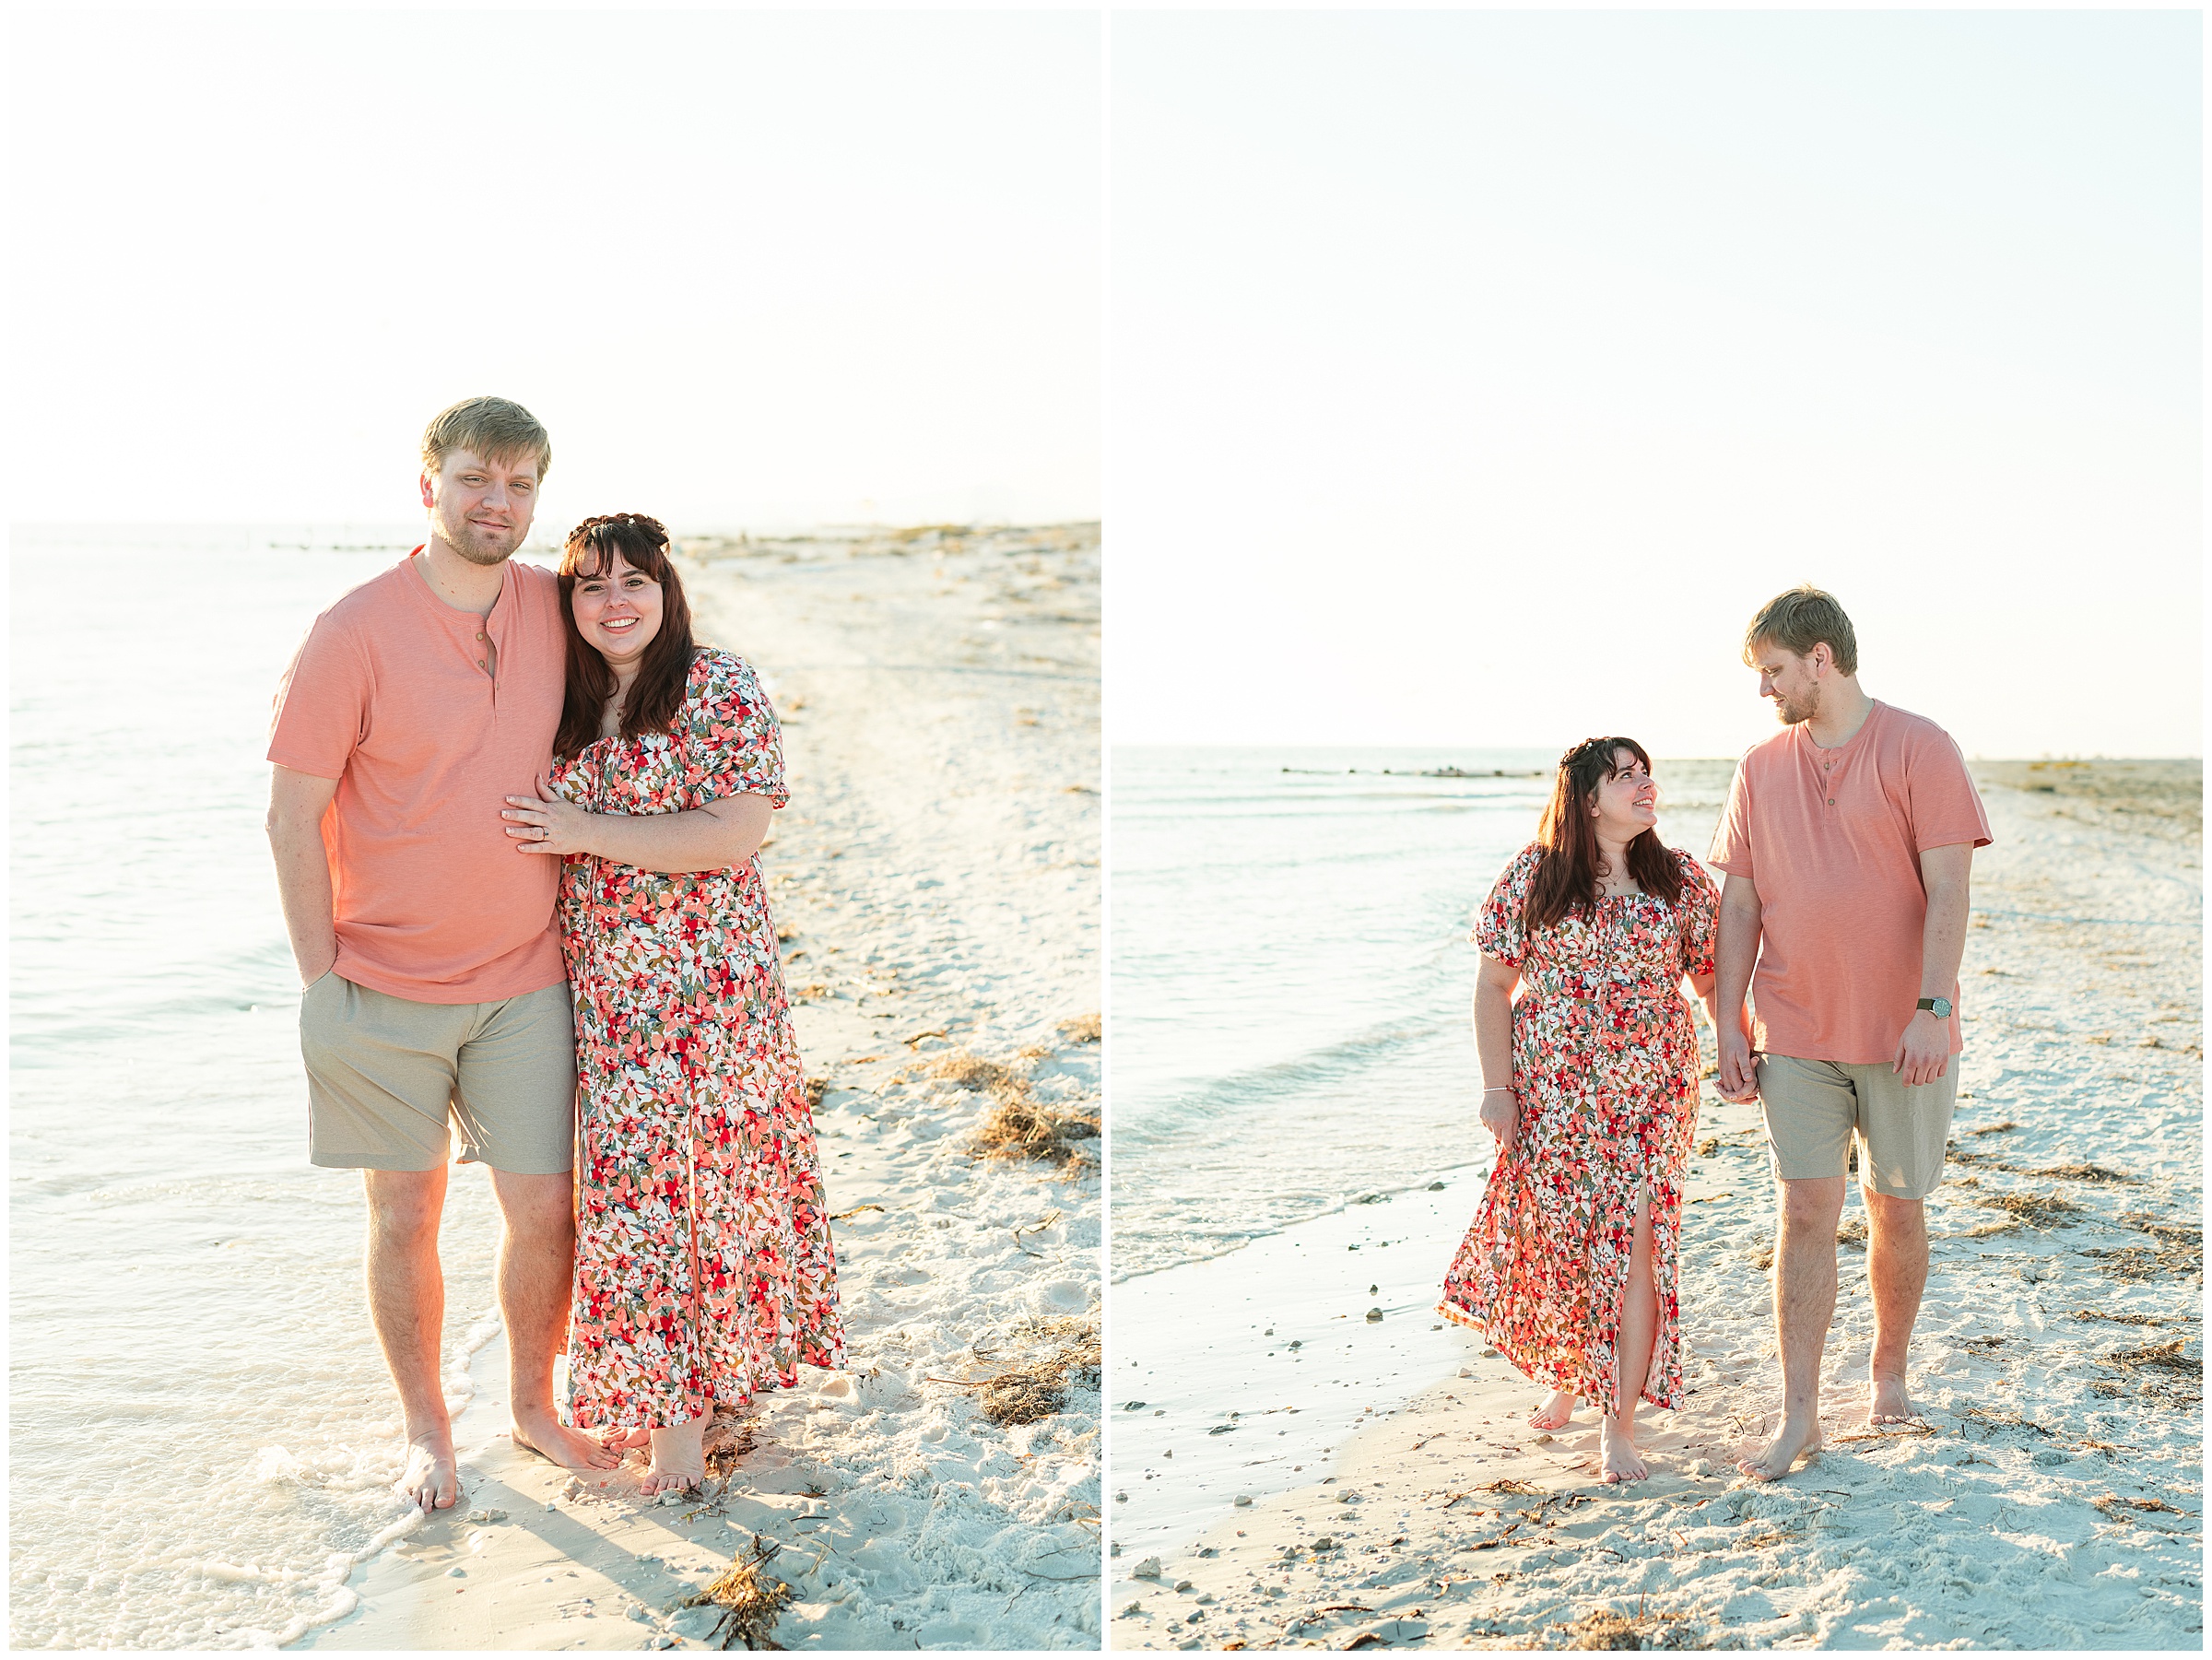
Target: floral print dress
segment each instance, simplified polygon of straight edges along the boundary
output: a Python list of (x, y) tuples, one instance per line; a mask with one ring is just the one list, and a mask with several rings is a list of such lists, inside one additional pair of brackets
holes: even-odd
[(1608, 898), (1544, 931), (1525, 930), (1524, 910), (1542, 850), (1532, 844), (1506, 866), (1480, 912), (1474, 938), (1484, 953), (1521, 971), (1512, 1026), (1512, 1082), (1521, 1113), (1513, 1144), (1489, 1175), (1478, 1214), (1447, 1274), (1440, 1313), (1480, 1330), (1528, 1377), (1613, 1410), (1618, 1339), (1640, 1189), (1648, 1193), (1658, 1324), (1641, 1399), (1669, 1409), (1682, 1405), (1677, 1260), (1684, 1172), (1695, 1126), (1700, 1052), (1680, 978), (1712, 973), (1718, 890), (1693, 857), (1676, 850), (1685, 882), (1678, 906), (1647, 893)]
[[(558, 911), (576, 1015), (580, 1100), (579, 1214), (566, 1386), (575, 1426), (631, 1430), (688, 1420), (719, 1402), (742, 1406), (760, 1388), (794, 1384), (797, 1365), (841, 1366), (845, 1348), (819, 1162), (765, 887), (756, 860), (728, 869), (661, 874), (588, 855), (565, 860)], [(553, 770), (553, 789), (588, 811), (633, 815), (677, 812), (747, 793), (786, 804), (778, 724), (747, 664), (725, 651), (698, 653), (671, 733), (602, 738)]]

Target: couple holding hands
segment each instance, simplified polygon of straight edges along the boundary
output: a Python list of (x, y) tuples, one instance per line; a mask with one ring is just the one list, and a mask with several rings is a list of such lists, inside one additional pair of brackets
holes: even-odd
[[(510, 559), (527, 536), (551, 453), (547, 432), (519, 404), (477, 397), (438, 415), (423, 437), (420, 489), (430, 528), (425, 545), (321, 614), (293, 660), (275, 701), (269, 830), (301, 995), (312, 1162), (363, 1171), (368, 1206), (367, 1278), (372, 1323), (403, 1403), (409, 1456), (396, 1489), (428, 1512), (456, 1503), (459, 1478), (439, 1363), (444, 1292), (437, 1245), (449, 1157), (487, 1163), (503, 1223), (496, 1283), (510, 1353), (513, 1441), (572, 1469), (611, 1469), (640, 1448), (646, 1492), (696, 1486), (704, 1476), (702, 1433), (714, 1407), (795, 1383), (797, 1365), (841, 1366), (844, 1340), (816, 1142), (757, 850), (786, 795), (777, 720), (749, 665), (728, 652), (697, 646), (665, 530), (642, 514), (588, 518), (569, 535), (557, 574)], [(566, 1418), (554, 1399), (554, 1360), (566, 1347)]]
[(1500, 1148), (1478, 1213), (1446, 1277), (1441, 1313), (1480, 1330), (1521, 1372), (1553, 1391), (1528, 1421), (1556, 1430), (1583, 1401), (1599, 1407), (1604, 1479), (1632, 1482), (1649, 1474), (1633, 1439), (1638, 1401), (1672, 1410), (1684, 1404), (1677, 1264), (1684, 1178), (1695, 1127), (1700, 1059), (1682, 980), (1705, 1002), (1717, 1040), (1719, 1091), (1730, 1101), (1760, 1100), (1779, 1197), (1772, 1289), (1784, 1392), (1779, 1428), (1737, 1466), (1755, 1479), (1778, 1479), (1821, 1442), (1818, 1377), (1837, 1288), (1836, 1247), (1852, 1137), (1857, 1136), (1876, 1321), (1867, 1419), (1875, 1427), (1911, 1420), (1905, 1362), (1929, 1265), (1923, 1202), (1941, 1180), (1962, 1044), (1956, 1007), (1973, 850), (1991, 842), (1988, 819), (1957, 745), (1935, 723), (1872, 699), (1860, 688), (1852, 623), (1831, 595), (1804, 586), (1775, 597), (1748, 625), (1743, 654), (1785, 729), (1751, 748), (1739, 762), (1708, 861), (1725, 877), (1718, 890), (1694, 856), (1659, 843), (1651, 758), (1632, 739), (1594, 737), (1564, 755), (1535, 842), (1512, 860), (1481, 909), (1474, 936), (1483, 955), (1473, 1015), (1485, 1089), (1479, 1114)]

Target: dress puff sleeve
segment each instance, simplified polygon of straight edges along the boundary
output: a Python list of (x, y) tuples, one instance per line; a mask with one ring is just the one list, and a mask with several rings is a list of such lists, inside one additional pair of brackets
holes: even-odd
[(1683, 887), (1677, 910), (1684, 972), (1694, 977), (1715, 973), (1715, 949), (1719, 890), (1695, 856), (1677, 848), (1675, 854), (1682, 870)]
[(1515, 856), (1502, 872), (1478, 912), (1472, 937), (1481, 952), (1516, 969), (1521, 966), (1524, 953), (1525, 901), (1542, 850), (1533, 845)]
[(782, 808), (788, 800), (777, 718), (750, 665), (734, 653), (709, 648), (695, 657), (677, 722), (684, 757), (683, 802), (687, 809), (735, 795), (756, 795), (767, 797), (773, 808)]

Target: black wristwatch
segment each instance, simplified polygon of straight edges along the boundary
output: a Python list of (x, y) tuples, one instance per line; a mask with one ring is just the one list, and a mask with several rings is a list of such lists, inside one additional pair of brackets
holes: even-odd
[(1949, 999), (1938, 997), (1923, 997), (1916, 1003), (1916, 1009), (1930, 1011), (1940, 1019), (1947, 1019), (1953, 1012), (1953, 1006)]

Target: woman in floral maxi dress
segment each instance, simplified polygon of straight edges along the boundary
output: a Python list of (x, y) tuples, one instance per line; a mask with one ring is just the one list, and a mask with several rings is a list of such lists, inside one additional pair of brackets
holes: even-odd
[(559, 913), (576, 1014), (580, 1102), (579, 1219), (567, 1373), (571, 1422), (652, 1451), (644, 1491), (695, 1487), (703, 1477), (702, 1431), (716, 1402), (742, 1406), (759, 1389), (795, 1383), (797, 1365), (841, 1366), (845, 1348), (818, 1159), (764, 883), (753, 855), (786, 794), (776, 719), (748, 665), (728, 652), (693, 647), (688, 606), (659, 523), (627, 513), (588, 521), (569, 537), (559, 572), (571, 628), (568, 698), (545, 800), (510, 797), (510, 830), (521, 851), (565, 854)]
[(1649, 1473), (1633, 1443), (1638, 1399), (1671, 1409), (1682, 1404), (1677, 1257), (1683, 1176), (1695, 1124), (1700, 1049), (1680, 983), (1685, 974), (1712, 1008), (1717, 890), (1693, 857), (1657, 842), (1655, 789), (1642, 748), (1618, 737), (1592, 739), (1564, 756), (1536, 842), (1512, 860), (1483, 906), (1475, 936), (1484, 955), (1475, 1018), (1486, 1088), (1480, 1114), (1500, 1148), (1477, 1215), (1448, 1273), (1440, 1312), (1482, 1331), (1522, 1372), (1554, 1391), (1529, 1421), (1541, 1430), (1563, 1428), (1580, 1398), (1601, 1404), (1600, 1455), (1606, 1481), (1636, 1481)]

